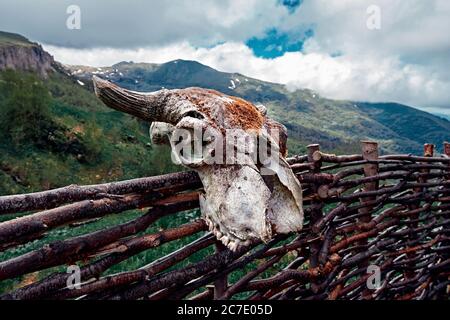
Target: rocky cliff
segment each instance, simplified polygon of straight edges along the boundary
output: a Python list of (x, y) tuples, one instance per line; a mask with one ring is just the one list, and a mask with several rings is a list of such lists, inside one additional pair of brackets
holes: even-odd
[(30, 71), (38, 73), (42, 77), (47, 77), (49, 72), (53, 70), (55, 66), (55, 62), (52, 56), (45, 51), (43, 49), (40, 45), (31, 42), (27, 39), (21, 36), (12, 33), (0, 32), (0, 70), (11, 69), (15, 70)]

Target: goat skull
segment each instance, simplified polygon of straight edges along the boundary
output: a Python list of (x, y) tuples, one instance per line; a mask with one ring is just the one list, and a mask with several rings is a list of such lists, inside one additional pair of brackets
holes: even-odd
[[(194, 88), (164, 90), (148, 93), (141, 93), (127, 90), (94, 76), (93, 81), (96, 94), (107, 106), (125, 112), (152, 123), (150, 129), (152, 143), (170, 143), (172, 148), (172, 153), (177, 161), (197, 171), (204, 187), (204, 192), (200, 196), (200, 206), (203, 217), (216, 237), (232, 250), (258, 239), (267, 242), (274, 234), (300, 231), (303, 225), (302, 192), (300, 184), (285, 160), (287, 135), (284, 126), (268, 118), (264, 107), (254, 105), (240, 98), (225, 95), (213, 90)], [(226, 130), (238, 131), (238, 136), (248, 142), (254, 136), (270, 145), (271, 160), (253, 157), (247, 153), (257, 151), (260, 147), (254, 143), (247, 147), (225, 138), (225, 146), (233, 145), (233, 160), (235, 151), (240, 154), (239, 162), (212, 163), (208, 160), (216, 156), (217, 151), (223, 151), (223, 145), (218, 149), (218, 137), (222, 137)], [(188, 155), (174, 152), (180, 139), (177, 131), (192, 132), (199, 127), (202, 133), (208, 131), (213, 138), (202, 142), (201, 152)]]

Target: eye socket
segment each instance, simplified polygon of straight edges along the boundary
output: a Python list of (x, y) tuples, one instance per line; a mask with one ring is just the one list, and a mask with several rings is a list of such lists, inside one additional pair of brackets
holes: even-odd
[(251, 229), (247, 227), (247, 228), (244, 229), (244, 232), (248, 233), (252, 232), (252, 229)]
[(184, 117), (190, 117), (198, 119), (204, 119), (204, 116), (200, 113), (197, 111), (193, 110), (191, 111), (190, 111), (185, 114), (184, 113)]

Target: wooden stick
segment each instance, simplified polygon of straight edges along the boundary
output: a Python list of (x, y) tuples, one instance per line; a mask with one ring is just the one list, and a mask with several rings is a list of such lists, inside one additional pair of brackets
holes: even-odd
[(103, 198), (107, 195), (117, 195), (144, 192), (144, 193), (165, 188), (170, 188), (176, 185), (188, 185), (192, 188), (200, 187), (201, 185), (198, 175), (194, 172), (181, 172), (151, 177), (128, 180), (117, 182), (86, 186), (71, 185), (66, 187), (34, 193), (5, 196), (0, 196), (0, 214), (24, 212), (33, 210), (53, 208), (65, 203), (75, 202), (87, 199), (94, 199)]
[(104, 230), (62, 241), (53, 243), (45, 246), (41, 249), (35, 250), (12, 259), (0, 263), (0, 280), (11, 278), (24, 274), (65, 263), (69, 261), (76, 261), (82, 258), (86, 255), (120, 238), (134, 234), (144, 230), (152, 223), (161, 217), (182, 210), (186, 210), (194, 208), (198, 206), (198, 201), (191, 201), (184, 203), (178, 203), (174, 205), (156, 207), (150, 210), (144, 215), (133, 221)]

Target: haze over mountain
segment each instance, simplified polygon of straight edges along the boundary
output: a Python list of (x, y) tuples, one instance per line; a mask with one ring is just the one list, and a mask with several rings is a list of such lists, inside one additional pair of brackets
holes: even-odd
[(140, 91), (149, 91), (196, 86), (215, 89), (230, 95), (240, 96), (254, 103), (261, 103), (266, 106), (270, 115), (285, 124), (289, 132), (289, 146), (291, 154), (304, 152), (306, 144), (319, 143), (326, 152), (346, 153), (359, 151), (359, 141), (365, 139), (377, 140), (384, 152), (421, 153), (423, 143), (435, 143), (439, 151), (443, 141), (450, 139), (450, 121), (404, 105), (389, 103), (372, 103), (329, 100), (310, 90), (290, 91), (283, 85), (261, 81), (241, 74), (221, 72), (194, 61), (177, 60), (161, 64), (121, 62), (110, 67), (102, 68), (63, 65), (57, 62), (38, 44), (29, 42), (26, 38), (15, 34), (0, 32), (0, 102), (2, 129), (0, 136), (0, 194), (32, 191), (76, 183), (95, 183), (156, 174), (180, 169), (171, 163), (169, 153), (149, 144), (148, 125), (119, 112), (106, 108), (95, 96), (92, 90), (92, 75), (97, 75), (130, 89)]

